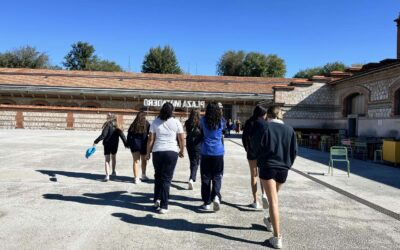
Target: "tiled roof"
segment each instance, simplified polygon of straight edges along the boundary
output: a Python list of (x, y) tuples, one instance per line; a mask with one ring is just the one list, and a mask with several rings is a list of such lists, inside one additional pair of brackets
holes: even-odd
[(186, 91), (193, 92), (211, 92), (244, 93), (271, 94), (274, 86), (286, 86), (295, 79), (288, 78), (243, 77), (219, 76), (204, 76), (182, 75), (160, 74), (149, 74), (118, 72), (79, 71), (32, 69), (0, 68), (0, 85), (20, 85), (39, 86), (62, 87), (87, 88), (123, 89), (144, 90)]

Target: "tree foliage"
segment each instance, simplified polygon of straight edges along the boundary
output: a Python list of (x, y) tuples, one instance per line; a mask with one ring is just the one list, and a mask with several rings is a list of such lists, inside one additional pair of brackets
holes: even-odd
[(294, 75), (295, 78), (305, 78), (309, 79), (313, 76), (318, 75), (329, 76), (331, 71), (343, 71), (345, 70), (347, 66), (341, 62), (331, 62), (333, 63), (328, 63), (323, 66), (310, 68), (303, 70), (301, 70)]
[(159, 46), (155, 48), (150, 48), (149, 52), (145, 55), (144, 60), (142, 64), (142, 72), (145, 73), (173, 74), (182, 74), (182, 70), (179, 66), (174, 50), (168, 45), (162, 48)]
[(286, 72), (286, 66), (284, 60), (280, 58), (276, 55), (266, 55), (261, 53), (255, 52), (246, 53), (240, 50), (236, 52), (234, 51), (228, 51), (223, 54), (217, 64), (217, 72), (219, 75), (230, 76), (240, 76), (263, 77), (283, 77)]
[(72, 45), (71, 51), (64, 57), (65, 61), (64, 60), (63, 64), (67, 69), (72, 70), (82, 70), (101, 71), (105, 71), (116, 72), (123, 71), (119, 65), (114, 62), (106, 60), (99, 59), (95, 54), (95, 48), (91, 44), (84, 42), (80, 41)]
[(230, 50), (230, 51), (225, 52), (221, 57), (217, 65), (217, 71), (218, 75), (229, 76), (238, 76), (242, 73), (241, 72), (242, 65), (246, 55), (244, 51), (243, 50), (235, 51)]
[(13, 68), (30, 68), (34, 69), (41, 68), (46, 68), (50, 67), (48, 54), (37, 51), (36, 48), (29, 46), (25, 46), (14, 50), (5, 52), (6, 53), (0, 53), (0, 67)]

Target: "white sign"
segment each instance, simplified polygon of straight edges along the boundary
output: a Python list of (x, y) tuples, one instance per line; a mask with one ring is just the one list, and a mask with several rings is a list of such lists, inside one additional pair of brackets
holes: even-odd
[(164, 103), (169, 102), (176, 108), (205, 108), (205, 101), (193, 101), (183, 100), (185, 101), (179, 100), (172, 100), (154, 99), (144, 99), (144, 103), (143, 101), (144, 106), (149, 107), (161, 107)]

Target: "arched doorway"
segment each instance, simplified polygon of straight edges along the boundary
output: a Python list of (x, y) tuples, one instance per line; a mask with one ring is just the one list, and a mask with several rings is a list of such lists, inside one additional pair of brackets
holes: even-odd
[(348, 120), (348, 136), (351, 137), (356, 137), (358, 133), (357, 134), (358, 122), (358, 117), (361, 116), (365, 116), (367, 112), (366, 97), (364, 94), (360, 93), (356, 92), (358, 93), (353, 93), (349, 95), (345, 98), (343, 103), (344, 109), (344, 115)]

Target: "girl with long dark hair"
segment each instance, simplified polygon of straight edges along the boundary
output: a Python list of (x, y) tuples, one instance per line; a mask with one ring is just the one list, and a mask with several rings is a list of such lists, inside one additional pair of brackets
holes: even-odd
[[(253, 202), (250, 206), (256, 209), (261, 208), (258, 198), (257, 191), (258, 167), (257, 169), (257, 158), (254, 151), (251, 146), (251, 141), (257, 120), (261, 120), (264, 121), (266, 117), (267, 110), (261, 106), (257, 105), (254, 109), (253, 114), (245, 123), (242, 138), (243, 145), (247, 153), (247, 159), (249, 164), (251, 177), (251, 186), (253, 198)], [(262, 185), (261, 185), (262, 200), (263, 208), (268, 210), (268, 201), (266, 196)]]
[(200, 150), (202, 135), (200, 129), (200, 111), (196, 109), (192, 109), (188, 119), (185, 123), (186, 135), (186, 146), (190, 162), (190, 175), (188, 185), (188, 190), (193, 190), (194, 182), (196, 182), (196, 178), (197, 172), (200, 162)]
[[(158, 118), (154, 120), (150, 127), (149, 137), (147, 147), (147, 154), (146, 158), (150, 160), (150, 153), (153, 152), (153, 163), (155, 171), (154, 202), (154, 207), (158, 209), (161, 214), (168, 212), (168, 204), (170, 187), (178, 157), (184, 157), (184, 131), (181, 122), (173, 117), (173, 111), (174, 109), (172, 103), (166, 102), (161, 109)], [(178, 138), (179, 144), (177, 141)]]
[[(146, 118), (146, 114), (144, 111), (140, 111), (136, 116), (135, 120), (132, 123), (128, 131), (128, 136), (127, 141), (131, 151), (133, 159), (133, 171), (134, 177), (133, 182), (136, 184), (140, 183), (141, 180), (145, 181), (149, 179), (146, 175), (147, 160), (146, 159), (147, 151), (146, 153), (147, 148), (147, 144), (150, 125)], [(141, 160), (141, 165), (142, 175), (140, 181), (139, 174), (139, 163)]]
[(124, 145), (127, 146), (127, 141), (125, 136), (122, 130), (119, 126), (117, 122), (116, 115), (109, 113), (107, 115), (107, 121), (103, 124), (102, 128), (102, 132), (100, 136), (95, 140), (93, 146), (96, 146), (102, 139), (103, 141), (105, 160), (105, 176), (104, 181), (108, 181), (110, 177), (109, 176), (110, 158), (112, 161), (112, 171), (111, 176), (117, 176), (116, 169), (116, 155), (118, 150), (119, 138), (123, 140)]
[(214, 211), (218, 211), (220, 209), (221, 195), (220, 193), (224, 168), (224, 163), (223, 158), (224, 154), (223, 135), (223, 130), (225, 126), (225, 121), (222, 117), (222, 113), (221, 109), (217, 103), (209, 103), (207, 106), (205, 116), (199, 121), (203, 136), (203, 142), (201, 148), (201, 162), (200, 167), (202, 183), (201, 184), (201, 191), (203, 203), (202, 208), (209, 211), (211, 202), (213, 202), (213, 207)]

